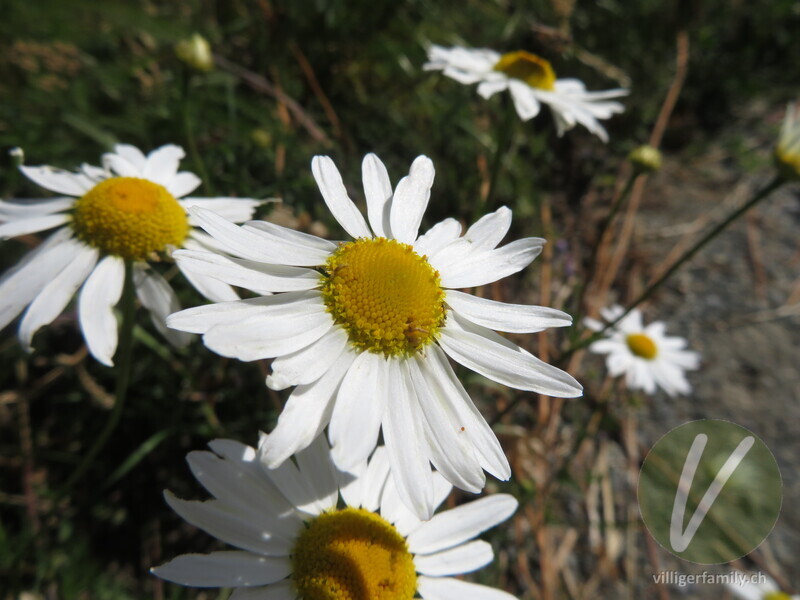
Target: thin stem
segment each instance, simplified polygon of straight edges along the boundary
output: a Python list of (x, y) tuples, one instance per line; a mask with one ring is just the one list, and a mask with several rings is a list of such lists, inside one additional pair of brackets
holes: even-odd
[(212, 195), (211, 182), (204, 160), (198, 150), (191, 115), (191, 74), (186, 70), (184, 70), (183, 81), (182, 115), (183, 119), (184, 130), (190, 155), (195, 168), (199, 172), (203, 185), (203, 189), (207, 194)]
[(747, 202), (733, 211), (680, 256), (671, 267), (645, 289), (626, 309), (620, 316), (608, 323), (599, 331), (588, 337), (578, 341), (573, 345), (558, 359), (560, 363), (578, 350), (587, 346), (601, 337), (606, 331), (614, 326), (638, 306), (647, 299), (668, 279), (682, 266), (733, 222), (785, 183), (785, 179), (777, 175), (771, 182)]
[(514, 122), (516, 118), (515, 110), (508, 101), (504, 105), (505, 111), (505, 115), (498, 133), (496, 149), (490, 169), (490, 175), (488, 191), (485, 200), (477, 203), (476, 210), (473, 216), (473, 222), (484, 214), (486, 210), (491, 208), (497, 189), (497, 185), (502, 167), (503, 160), (512, 145), (512, 133)]
[(81, 478), (93, 463), (95, 458), (104, 447), (108, 440), (119, 424), (125, 402), (130, 381), (132, 358), (134, 316), (135, 310), (135, 289), (133, 279), (133, 266), (131, 261), (125, 261), (125, 276), (122, 297), (122, 321), (119, 344), (116, 359), (117, 374), (114, 407), (104, 427), (89, 450), (84, 456), (63, 487), (57, 495), (57, 499), (65, 496)]
[[(598, 252), (601, 246), (610, 226), (630, 195), (634, 184), (637, 178), (641, 173), (634, 170), (628, 178), (622, 190), (614, 201), (608, 213), (600, 226), (599, 233), (594, 242), (589, 256), (592, 261), (595, 267), (598, 261)], [(576, 308), (579, 313), (582, 309), (584, 297), (592, 281), (584, 281), (577, 292), (577, 299)]]
[(640, 172), (634, 170), (627, 180), (623, 189), (615, 200), (608, 214), (600, 226), (600, 230), (592, 249), (591, 257), (596, 258), (597, 252), (606, 234), (608, 229), (624, 204), (632, 189), (634, 183)]

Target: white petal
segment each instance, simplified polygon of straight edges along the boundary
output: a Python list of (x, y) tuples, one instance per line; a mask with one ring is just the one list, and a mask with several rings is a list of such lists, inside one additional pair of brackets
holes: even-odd
[(418, 580), (418, 592), (424, 600), (517, 600), (515, 596), (501, 590), (487, 586), (468, 582), (452, 578), (436, 578), (421, 576)]
[(33, 200), (23, 200), (12, 202), (7, 202), (0, 200), (0, 221), (8, 221), (20, 219), (26, 219), (55, 213), (71, 208), (75, 202), (75, 198), (69, 197), (62, 197), (58, 198), (53, 198)]
[[(238, 510), (218, 500), (214, 500), (202, 502), (181, 500), (168, 491), (163, 494), (167, 504), (184, 520), (214, 537), (235, 547), (265, 556), (287, 556), (291, 551), (294, 539), (276, 533), (278, 519), (271, 515), (250, 511)], [(303, 528), (302, 520), (295, 518), (285, 518), (286, 523), (294, 522), (297, 531)]]
[(150, 313), (151, 321), (158, 331), (171, 343), (177, 347), (185, 346), (192, 338), (186, 334), (167, 327), (166, 318), (171, 314), (180, 310), (180, 304), (174, 291), (166, 280), (158, 272), (137, 263), (134, 268), (134, 280), (137, 296), (142, 304)]
[(458, 244), (465, 251), (464, 259), (443, 270), (436, 263), (437, 254), (430, 258), (431, 265), (440, 272), (443, 286), (449, 288), (468, 288), (488, 284), (518, 272), (529, 264), (541, 253), (545, 240), (538, 238), (526, 238), (514, 241), (502, 247), (489, 251), (470, 253), (467, 241), (462, 238), (451, 244), (452, 247)]
[(409, 371), (414, 388), (423, 416), (423, 420), (431, 461), (436, 469), (450, 482), (461, 489), (475, 493), (481, 492), (485, 484), (485, 476), (468, 440), (459, 427), (454, 424), (458, 417), (448, 411), (449, 405), (440, 401), (439, 395), (434, 391), (435, 382), (429, 382), (420, 365), (426, 358), (408, 360)]
[(494, 557), (491, 545), (481, 540), (476, 540), (445, 551), (427, 555), (416, 555), (414, 560), (417, 571), (424, 575), (439, 577), (472, 572), (490, 563)]
[(180, 161), (185, 157), (185, 152), (180, 146), (169, 144), (160, 147), (150, 152), (147, 156), (145, 164), (141, 172), (143, 177), (167, 187), (175, 177), (178, 171)]
[(328, 431), (328, 436), (332, 448), (331, 452), (336, 466), (345, 471), (366, 460), (375, 448), (385, 410), (387, 397), (392, 391), (387, 384), (387, 361), (384, 356), (363, 351), (354, 361), (343, 380), (337, 396)]
[(290, 395), (274, 429), (259, 448), (261, 459), (268, 468), (274, 468), (280, 465), (289, 457), (300, 449), (307, 447), (322, 431), (330, 420), (334, 399), (343, 378), (356, 356), (354, 352), (346, 350), (326, 373), (314, 383), (298, 386)]
[(70, 238), (72, 232), (67, 228), (62, 228), (54, 233), (36, 248), (27, 254), (19, 264), (5, 272), (0, 279), (0, 328), (4, 327), (12, 320), (38, 295), (42, 288), (56, 276), (81, 250), (85, 246), (80, 242)]
[[(211, 211), (228, 220), (235, 223), (242, 223), (251, 219), (257, 207), (264, 202), (259, 200), (244, 198), (228, 198), (224, 197), (216, 198), (195, 198), (184, 198), (178, 202), (188, 211), (190, 207), (195, 206)], [(200, 224), (190, 213), (189, 222), (191, 226), (199, 226)]]
[(398, 493), (403, 502), (422, 520), (428, 520), (434, 511), (431, 472), (425, 444), (420, 443), (424, 435), (421, 412), (410, 379), (405, 361), (393, 361), (388, 370), (389, 378), (389, 389), (393, 390), (392, 404), (383, 423), (383, 435)]
[(46, 285), (41, 290), (28, 308), (20, 324), (19, 337), (23, 346), (29, 348), (34, 334), (39, 328), (52, 322), (64, 309), (70, 301), (81, 284), (85, 281), (97, 262), (99, 251), (81, 243), (80, 249), (71, 261)]
[(505, 78), (492, 81), (482, 81), (478, 86), (477, 91), (480, 96), (487, 99), (499, 92), (503, 91), (509, 87), (509, 80)]
[(491, 213), (487, 214), (482, 217), (471, 226), (464, 235), (464, 238), (472, 243), (472, 248), (476, 250), (490, 250), (496, 248), (508, 232), (512, 219), (512, 211), (508, 208), (503, 206)]
[[(396, 527), (402, 537), (407, 537), (424, 523), (407, 506), (401, 499), (391, 472), (385, 486), (380, 505), (381, 515)], [(436, 509), (451, 493), (453, 486), (438, 472), (434, 471), (432, 475), (433, 481), (433, 504)]]
[(302, 478), (310, 483), (314, 490), (314, 495), (319, 501), (324, 510), (329, 510), (337, 505), (339, 494), (339, 479), (341, 474), (333, 463), (330, 448), (324, 435), (318, 435), (308, 447), (300, 451), (294, 456)]
[(276, 242), (288, 247), (293, 252), (302, 252), (315, 251), (325, 253), (325, 260), (327, 260), (327, 256), (338, 248), (337, 244), (331, 241), (309, 234), (294, 230), (266, 221), (255, 220), (247, 222), (244, 226), (244, 229), (249, 231), (256, 230), (260, 233), (269, 235)]
[(390, 201), (392, 196), (392, 188), (388, 173), (385, 166), (375, 154), (371, 153), (365, 156), (362, 162), (362, 178), (367, 206), (369, 223), (375, 236), (380, 237), (391, 237), (389, 218)]
[(462, 228), (459, 222), (452, 218), (448, 218), (435, 225), (424, 234), (418, 238), (414, 244), (414, 248), (416, 253), (423, 256), (430, 256), (451, 242), (457, 239), (461, 232)]
[(537, 115), (540, 111), (541, 106), (536, 91), (523, 82), (512, 79), (509, 82), (509, 89), (517, 113), (523, 121), (528, 121)]
[[(228, 302), (238, 300), (239, 296), (231, 286), (219, 280), (196, 271), (188, 270), (179, 263), (177, 265), (181, 272), (196, 290), (206, 298), (214, 302)], [(195, 245), (194, 240), (188, 238), (184, 244), (184, 247), (192, 249), (202, 248), (199, 244)]]
[(506, 332), (521, 333), (530, 333), (540, 331), (550, 327), (561, 327), (571, 325), (573, 319), (568, 314), (552, 308), (530, 305), (509, 304), (478, 297), (455, 290), (448, 290), (446, 296), (446, 302), (455, 312), (474, 323), (488, 328)]
[(38, 185), (44, 188), (58, 193), (76, 197), (82, 196), (95, 185), (86, 175), (72, 173), (61, 169), (57, 169), (49, 166), (34, 167), (20, 166), (19, 168), (26, 177)]
[(59, 226), (69, 221), (71, 217), (68, 214), (57, 214), (45, 215), (15, 220), (0, 224), (0, 239), (7, 239), (46, 230)]
[(327, 333), (318, 340), (301, 350), (276, 358), (272, 364), (272, 374), (267, 377), (267, 386), (274, 390), (281, 390), (291, 386), (313, 383), (325, 374), (336, 361), (345, 349), (348, 339), (346, 332), (339, 326), (333, 326)]
[(118, 154), (107, 153), (102, 156), (102, 162), (103, 166), (107, 171), (112, 172), (114, 176), (125, 177), (135, 177), (139, 178), (143, 177), (142, 170), (144, 165), (139, 166), (135, 165), (126, 158)]
[(181, 198), (194, 191), (197, 187), (201, 185), (202, 181), (198, 176), (190, 172), (178, 172), (175, 176), (165, 188), (176, 198)]
[[(335, 503), (335, 498), (338, 494), (338, 477), (333, 477), (334, 481), (327, 486), (323, 486), (303, 475), (293, 461), (285, 460), (280, 466), (267, 470), (268, 475), (286, 498), (298, 511), (311, 515), (317, 515), (331, 508)], [(264, 456), (263, 447), (270, 436), (263, 434), (259, 446), (259, 458), (263, 461)], [(304, 451), (312, 450), (313, 446), (321, 442), (327, 444), (324, 439), (320, 440), (318, 436)]]
[(324, 307), (319, 291), (313, 290), (308, 291), (290, 292), (275, 295), (228, 302), (221, 302), (190, 308), (171, 315), (167, 320), (168, 327), (193, 333), (205, 333), (218, 325), (232, 325), (254, 316), (264, 313), (275, 316), (284, 316), (293, 315), (303, 310), (311, 312), (319, 312), (320, 307)]
[[(193, 451), (188, 454), (186, 458), (193, 475), (208, 492), (227, 506), (259, 514), (263, 513), (266, 519), (265, 524), (271, 524), (273, 517), (291, 510), (290, 505), (261, 469), (251, 469), (250, 464), (239, 461), (228, 460), (208, 451)], [(265, 504), (270, 506), (270, 511), (262, 511)], [(255, 451), (252, 456), (255, 462)]]
[[(306, 238), (313, 238), (314, 236), (299, 237), (303, 235), (272, 224), (265, 224), (263, 229), (255, 227), (259, 222), (250, 222), (247, 227), (239, 227), (213, 212), (194, 206), (189, 212), (202, 228), (224, 246), (226, 250), (235, 255), (256, 261), (299, 266), (318, 266), (325, 263), (332, 250), (322, 250), (307, 243)], [(330, 248), (335, 249), (335, 244), (316, 238), (319, 244), (330, 244)], [(266, 229), (270, 225), (270, 231)]]
[(306, 290), (318, 287), (322, 276), (316, 271), (307, 268), (268, 264), (251, 260), (234, 258), (211, 252), (191, 250), (178, 250), (172, 254), (182, 270), (193, 272), (217, 279), (231, 285), (261, 292), (280, 292)]
[(153, 573), (163, 579), (184, 585), (195, 587), (234, 587), (264, 585), (278, 581), (288, 576), (292, 569), (288, 558), (272, 558), (254, 555), (248, 552), (232, 551), (222, 551), (208, 554), (189, 554), (179, 556), (168, 563), (153, 569)]
[(381, 504), (381, 497), (389, 475), (389, 460), (384, 446), (378, 446), (369, 461), (365, 462), (349, 472), (354, 476), (342, 484), (340, 492), (347, 506), (362, 507), (373, 512), (377, 511)]
[(224, 325), (217, 325), (204, 334), (203, 341), (206, 346), (219, 354), (244, 361), (249, 361), (279, 356), (297, 351), (320, 339), (335, 324), (323, 304), (310, 308), (289, 312), (283, 310), (269, 311), (267, 306), (258, 314), (243, 321)]
[(518, 502), (513, 496), (506, 494), (494, 494), (461, 505), (453, 509), (438, 513), (426, 523), (424, 523), (408, 537), (409, 550), (415, 554), (428, 554), (451, 548), (469, 540), (509, 518), (517, 510)]
[(233, 590), (229, 600), (297, 600), (296, 591), (293, 583), (288, 580), (284, 580), (262, 587), (240, 587)]
[(417, 237), (420, 224), (429, 200), (435, 173), (433, 162), (425, 155), (416, 158), (412, 164), (408, 176), (402, 179), (398, 184), (391, 202), (390, 215), (391, 232), (395, 240), (412, 245)]
[(118, 336), (118, 326), (113, 309), (119, 301), (122, 293), (125, 273), (124, 261), (120, 257), (106, 256), (96, 267), (86, 281), (79, 295), (78, 308), (79, 322), (89, 351), (98, 361), (107, 366), (113, 366), (112, 359), (117, 346)]
[(372, 235), (361, 213), (349, 197), (339, 172), (332, 160), (326, 156), (315, 156), (312, 160), (312, 172), (322, 195), (329, 209), (334, 217), (349, 235), (354, 238), (371, 238)]
[(104, 180), (110, 177), (111, 175), (108, 171), (100, 167), (97, 167), (86, 163), (82, 163), (80, 169), (82, 173), (92, 181), (97, 182)]
[(114, 152), (127, 161), (138, 170), (139, 174), (143, 170), (146, 162), (146, 157), (137, 147), (127, 144), (116, 144), (114, 147)]
[(439, 343), (452, 359), (490, 379), (514, 388), (564, 398), (578, 397), (582, 395), (582, 386), (569, 374), (540, 360), (521, 348), (517, 347), (490, 330), (464, 322), (458, 323), (448, 320), (448, 325), (442, 329)]
[(477, 409), (453, 371), (443, 351), (435, 344), (428, 349), (428, 359), (418, 361), (433, 391), (437, 393), (440, 402), (447, 405), (447, 411), (456, 417), (456, 424), (470, 442), (484, 469), (501, 480), (508, 480), (511, 474), (509, 463), (500, 444), (491, 428)]

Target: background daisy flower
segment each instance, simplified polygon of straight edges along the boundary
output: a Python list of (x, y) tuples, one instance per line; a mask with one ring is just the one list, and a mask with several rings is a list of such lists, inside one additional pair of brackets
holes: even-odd
[(743, 600), (800, 600), (800, 595), (790, 595), (782, 591), (778, 585), (773, 579), (762, 573), (743, 573), (735, 572), (743, 579), (734, 583), (726, 583), (725, 587), (733, 593), (734, 597)]
[[(477, 600), (514, 599), (512, 595), (497, 589), (452, 578), (481, 568), (493, 560), (492, 546), (474, 537), (509, 518), (518, 507), (515, 497), (498, 493), (439, 513), (427, 522), (421, 522), (400, 501), (384, 448), (378, 447), (369, 462), (363, 461), (350, 474), (335, 469), (326, 441), (321, 437), (278, 469), (264, 468), (264, 437), (257, 450), (231, 440), (216, 440), (209, 445), (214, 452), (193, 452), (188, 455), (189, 465), (197, 479), (215, 498), (204, 502), (180, 500), (166, 491), (166, 501), (183, 519), (240, 550), (182, 555), (151, 571), (158, 577), (187, 586), (235, 588), (230, 600), (262, 598), (348, 600), (406, 600), (418, 596), (430, 600), (461, 597)], [(440, 475), (432, 473), (434, 502), (437, 507), (453, 489)]]
[(589, 92), (581, 81), (573, 78), (557, 79), (549, 61), (526, 51), (518, 51), (502, 54), (489, 49), (447, 48), (433, 44), (428, 51), (428, 62), (423, 65), (423, 70), (441, 70), (444, 75), (466, 85), (478, 84), (478, 94), (487, 99), (497, 93), (507, 89), (511, 95), (517, 113), (524, 122), (538, 115), (542, 103), (549, 105), (554, 118), (559, 136), (577, 124), (581, 124), (604, 141), (608, 142), (608, 136), (598, 119), (608, 119), (614, 114), (624, 112), (623, 104), (608, 100), (628, 95), (627, 89), (615, 89), (598, 92)]
[[(606, 332), (605, 338), (592, 343), (589, 347), (590, 351), (607, 355), (606, 365), (610, 375), (614, 377), (625, 374), (628, 388), (634, 390), (642, 390), (649, 394), (655, 393), (657, 386), (662, 388), (668, 395), (687, 394), (692, 390), (683, 372), (698, 369), (700, 362), (700, 355), (696, 352), (685, 349), (687, 343), (685, 338), (665, 336), (665, 323), (659, 321), (643, 326), (641, 312), (635, 308), (613, 327)], [(612, 322), (625, 312), (621, 306), (601, 309), (601, 316), (608, 322)], [(591, 330), (598, 331), (603, 330), (604, 323), (588, 318), (584, 322)]]
[[(0, 240), (57, 228), (50, 236), (0, 279), (0, 329), (27, 308), (19, 326), (19, 340), (28, 349), (36, 331), (54, 320), (65, 308), (78, 289), (78, 320), (89, 351), (101, 363), (111, 366), (118, 340), (117, 322), (112, 311), (122, 295), (126, 260), (133, 265), (136, 294), (143, 306), (149, 310), (155, 327), (173, 344), (180, 345), (188, 341), (187, 335), (165, 328), (164, 317), (180, 308), (176, 295), (165, 279), (147, 263), (158, 254), (177, 247), (207, 249), (216, 247), (213, 240), (195, 227), (194, 219), (186, 213), (191, 205), (211, 208), (233, 221), (241, 222), (251, 218), (259, 200), (231, 198), (186, 198), (202, 182), (194, 173), (177, 171), (185, 151), (176, 145), (165, 145), (145, 155), (133, 146), (120, 144), (102, 157), (103, 168), (85, 164), (74, 173), (47, 166), (19, 168), (26, 177), (40, 186), (64, 196), (32, 201), (0, 202)], [(228, 284), (195, 272), (183, 274), (208, 299), (220, 301), (239, 297)]]
[(258, 220), (239, 227), (210, 211), (193, 208), (192, 215), (224, 248), (244, 259), (193, 251), (175, 252), (183, 270), (202, 272), (233, 285), (278, 292), (273, 296), (195, 307), (170, 316), (168, 326), (203, 335), (204, 344), (219, 354), (247, 361), (276, 357), (267, 384), (275, 390), (295, 386), (263, 451), (268, 466), (275, 467), (316, 438), (326, 426), (336, 465), (346, 471), (370, 455), (382, 430), (400, 495), (424, 519), (434, 510), (429, 461), (455, 486), (476, 493), (485, 486), (484, 470), (505, 481), (510, 475), (510, 468), (497, 439), (454, 374), (446, 356), (492, 380), (511, 387), (559, 397), (579, 397), (582, 388), (570, 375), (545, 363), (491, 330), (522, 333), (571, 324), (569, 315), (551, 308), (501, 303), (456, 290), (485, 285), (522, 270), (540, 253), (545, 240), (529, 237), (498, 247), (511, 225), (511, 211), (505, 206), (475, 222), (462, 237), (460, 223), (448, 218), (418, 237), (435, 172), (429, 158), (420, 155), (393, 192), (384, 164), (373, 154), (366, 155), (362, 165), (368, 224), (348, 195), (340, 175), (330, 157), (314, 157), (311, 168), (323, 197), (335, 218), (355, 240), (339, 244)]
[(778, 140), (774, 152), (776, 164), (782, 176), (790, 180), (800, 179), (800, 121), (796, 103), (788, 103)]

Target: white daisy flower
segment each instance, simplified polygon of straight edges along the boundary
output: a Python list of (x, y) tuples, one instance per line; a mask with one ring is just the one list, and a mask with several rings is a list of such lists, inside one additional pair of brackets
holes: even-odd
[[(186, 198), (202, 182), (194, 173), (177, 171), (185, 152), (176, 145), (165, 145), (146, 155), (131, 145), (116, 145), (115, 152), (102, 155), (103, 169), (85, 164), (74, 173), (47, 166), (19, 168), (27, 178), (44, 188), (65, 196), (32, 201), (0, 202), (0, 240), (52, 229), (59, 228), (0, 279), (0, 329), (27, 308), (19, 326), (20, 342), (29, 350), (34, 333), (55, 319), (65, 308), (78, 289), (78, 319), (89, 351), (101, 363), (111, 366), (118, 340), (117, 322), (112, 311), (122, 295), (126, 259), (133, 262), (136, 292), (143, 306), (149, 310), (155, 326), (175, 345), (185, 344), (189, 337), (165, 327), (165, 316), (180, 309), (176, 295), (164, 278), (148, 265), (148, 260), (157, 253), (180, 247), (194, 249), (208, 249), (216, 246), (212, 238), (195, 228), (196, 222), (187, 212), (188, 207), (199, 206), (212, 209), (234, 221), (243, 222), (252, 217), (257, 200), (232, 198)], [(233, 300), (239, 297), (230, 286), (210, 277), (193, 272), (184, 274), (206, 298), (217, 301)]]
[[(657, 385), (671, 396), (690, 393), (691, 389), (683, 371), (698, 369), (700, 362), (700, 354), (685, 349), (687, 342), (684, 338), (666, 336), (664, 322), (654, 322), (645, 327), (642, 322), (642, 315), (638, 310), (634, 309), (613, 327), (606, 332), (605, 338), (592, 343), (589, 347), (590, 351), (607, 355), (606, 365), (610, 375), (614, 377), (625, 374), (627, 387), (632, 390), (642, 390), (649, 394), (655, 393)], [(600, 311), (603, 318), (608, 322), (612, 322), (625, 312), (621, 306), (614, 306)], [(604, 323), (588, 318), (584, 322), (591, 330), (598, 331), (603, 330)]]
[(598, 120), (610, 118), (614, 114), (624, 112), (623, 104), (608, 100), (628, 95), (627, 89), (615, 89), (598, 92), (588, 92), (582, 82), (576, 78), (557, 79), (549, 61), (526, 51), (517, 51), (503, 54), (487, 49), (470, 49), (462, 47), (446, 48), (433, 44), (428, 51), (428, 62), (423, 65), (423, 70), (441, 70), (443, 74), (465, 85), (478, 84), (478, 94), (487, 99), (497, 93), (508, 89), (519, 117), (525, 122), (538, 115), (542, 103), (547, 104), (552, 112), (559, 136), (577, 124), (581, 124), (604, 141), (608, 141), (607, 133)]
[[(519, 505), (513, 496), (498, 493), (439, 513), (424, 523), (407, 510), (398, 495), (383, 447), (377, 448), (371, 460), (361, 462), (350, 474), (335, 469), (324, 436), (278, 469), (264, 468), (264, 438), (258, 450), (231, 440), (217, 440), (210, 443), (213, 452), (191, 452), (187, 460), (196, 478), (216, 499), (204, 502), (180, 500), (166, 491), (166, 502), (185, 520), (240, 550), (182, 555), (151, 571), (158, 577), (187, 586), (235, 588), (229, 600), (409, 600), (417, 594), (427, 600), (466, 598), (474, 600), (510, 600), (515, 597), (497, 589), (452, 578), (478, 569), (493, 561), (491, 544), (473, 538), (509, 518)], [(453, 488), (440, 475), (431, 473), (435, 506), (441, 504)]]
[(247, 361), (276, 357), (266, 384), (276, 391), (296, 385), (264, 449), (266, 464), (274, 468), (316, 438), (327, 425), (335, 464), (346, 471), (365, 459), (375, 448), (381, 428), (401, 496), (423, 520), (433, 511), (429, 461), (456, 487), (476, 493), (486, 484), (483, 469), (505, 481), (510, 475), (509, 465), (494, 434), (475, 407), (448, 363), (447, 356), (488, 378), (511, 387), (559, 397), (581, 396), (581, 386), (568, 374), (545, 363), (491, 330), (522, 333), (571, 324), (571, 316), (551, 308), (501, 303), (456, 290), (488, 284), (522, 270), (540, 253), (545, 240), (530, 237), (498, 247), (510, 227), (511, 211), (504, 207), (480, 219), (461, 236), (461, 224), (448, 218), (418, 237), (418, 230), (427, 205), (434, 176), (433, 163), (425, 156), (418, 157), (393, 192), (384, 164), (372, 153), (363, 160), (363, 180), (367, 206), (367, 221), (349, 197), (339, 172), (330, 157), (314, 157), (311, 168), (327, 206), (354, 241), (336, 243), (258, 220), (238, 227), (210, 211), (193, 209), (192, 214), (220, 245), (245, 260), (193, 251), (176, 251), (176, 259), (185, 270), (198, 270), (233, 285), (272, 291), (276, 295), (191, 308), (169, 317), (168, 326), (203, 335), (204, 343), (217, 353)]
[(782, 591), (778, 585), (773, 579), (762, 573), (742, 573), (736, 572), (739, 576), (735, 582), (725, 584), (726, 588), (732, 592), (736, 597), (742, 600), (800, 600), (800, 595), (790, 595)]
[(800, 179), (800, 121), (796, 105), (790, 102), (787, 106), (786, 113), (781, 128), (778, 141), (774, 153), (776, 163), (783, 176), (793, 180)]

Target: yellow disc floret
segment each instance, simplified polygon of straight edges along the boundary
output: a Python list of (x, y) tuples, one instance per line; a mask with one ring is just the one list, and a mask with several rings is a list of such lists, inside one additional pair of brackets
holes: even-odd
[(556, 78), (550, 62), (534, 54), (524, 51), (516, 51), (504, 54), (494, 66), (494, 70), (504, 73), (511, 78), (523, 81), (532, 87), (549, 91), (553, 91)]
[(657, 347), (654, 341), (647, 335), (639, 333), (636, 333), (627, 335), (626, 340), (628, 347), (633, 354), (644, 359), (651, 360), (655, 358), (657, 354)]
[(145, 260), (151, 253), (163, 251), (169, 245), (180, 246), (186, 237), (189, 228), (186, 212), (172, 195), (162, 186), (149, 180), (129, 177), (118, 177), (105, 180), (96, 185), (75, 203), (72, 225), (79, 239), (109, 254), (132, 260)]
[(414, 597), (417, 582), (414, 562), (405, 540), (392, 525), (378, 515), (363, 509), (349, 508), (323, 513), (314, 519), (298, 537), (292, 555), (292, 578), (299, 598), (306, 600), (409, 600)]
[(792, 600), (789, 594), (783, 592), (777, 591), (771, 591), (764, 594), (763, 600)]
[(335, 321), (344, 326), (351, 342), (356, 348), (390, 356), (409, 355), (433, 341), (445, 319), (444, 296), (438, 273), (423, 256), (418, 255), (410, 245), (384, 238), (368, 239), (364, 238), (341, 245), (329, 258), (324, 268), (327, 277), (322, 287), (323, 298)]

